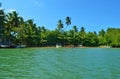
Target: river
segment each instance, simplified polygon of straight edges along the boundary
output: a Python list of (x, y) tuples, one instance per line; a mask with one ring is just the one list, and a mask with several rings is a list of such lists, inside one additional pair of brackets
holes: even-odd
[(57, 48), (24, 48), (22, 49), (0, 49), (0, 79), (120, 79), (120, 49), (114, 48)]

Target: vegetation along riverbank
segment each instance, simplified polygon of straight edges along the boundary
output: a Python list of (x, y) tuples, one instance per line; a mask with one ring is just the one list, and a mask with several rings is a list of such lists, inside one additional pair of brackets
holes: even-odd
[(71, 19), (68, 15), (65, 19), (65, 23), (64, 24), (62, 20), (58, 20), (58, 23), (55, 24), (57, 25), (56, 28), (54, 30), (50, 30), (46, 28), (44, 27), (46, 26), (37, 26), (32, 19), (26, 20), (24, 20), (22, 16), (18, 15), (19, 14), (15, 11), (14, 11), (10, 13), (6, 13), (5, 14), (4, 9), (0, 9), (0, 44), (1, 46), (10, 45), (24, 45), (28, 47), (43, 47), (52, 46), (56, 46), (56, 44), (58, 44), (62, 46), (85, 46), (92, 47), (105, 46), (120, 47), (120, 28), (109, 28), (106, 30), (102, 29), (98, 32), (94, 31), (95, 32), (86, 32), (84, 27), (82, 27), (79, 29), (78, 30), (78, 26), (74, 25), (72, 29), (67, 30), (64, 28), (71, 26)]

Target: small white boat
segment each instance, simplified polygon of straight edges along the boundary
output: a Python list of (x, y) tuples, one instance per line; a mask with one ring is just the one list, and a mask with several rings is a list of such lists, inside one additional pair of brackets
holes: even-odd
[(1, 48), (15, 48), (17, 46), (15, 45), (11, 45), (7, 44), (4, 44), (0, 45)]
[(17, 45), (16, 48), (25, 48), (27, 46), (25, 45)]
[(56, 48), (61, 48), (62, 47), (61, 44), (56, 44)]
[(8, 48), (12, 46), (10, 45), (1, 45), (0, 47), (3, 48)]

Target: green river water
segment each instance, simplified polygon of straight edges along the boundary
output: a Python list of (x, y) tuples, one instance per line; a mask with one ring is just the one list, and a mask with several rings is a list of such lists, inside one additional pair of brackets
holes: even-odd
[(24, 48), (22, 49), (0, 49), (0, 79), (120, 79), (120, 49), (106, 48), (57, 48)]

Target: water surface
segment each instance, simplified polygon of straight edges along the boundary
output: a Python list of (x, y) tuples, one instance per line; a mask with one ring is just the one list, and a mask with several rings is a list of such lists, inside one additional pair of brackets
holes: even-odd
[(110, 49), (92, 48), (57, 48), (27, 48), (23, 49), (0, 49), (0, 79), (120, 79), (120, 49)]

